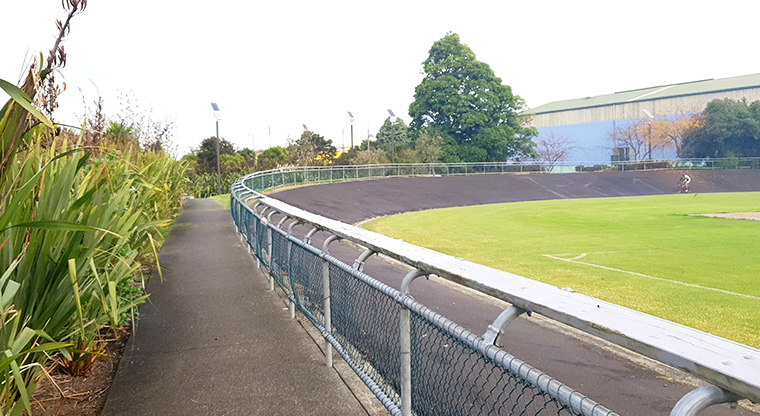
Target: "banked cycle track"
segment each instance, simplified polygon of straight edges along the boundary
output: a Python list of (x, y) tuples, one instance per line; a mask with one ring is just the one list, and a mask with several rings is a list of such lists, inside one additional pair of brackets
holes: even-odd
[[(269, 196), (319, 215), (349, 223), (357, 223), (370, 218), (412, 211), (446, 207), (537, 200), (671, 194), (676, 192), (678, 179), (683, 171), (635, 171), (558, 174), (493, 175), (393, 178), (307, 186), (282, 190)], [(695, 388), (695, 380), (646, 359), (637, 358), (603, 342), (588, 341), (589, 337), (533, 317), (523, 316), (511, 324), (499, 341), (505, 350), (623, 415), (667, 415), (681, 397)], [(423, 303), (468, 329), (482, 334), (504, 306), (479, 295), (463, 291), (451, 284), (434, 279), (416, 282), (412, 294)], [(687, 172), (692, 178), (691, 193), (760, 191), (760, 170), (696, 170)], [(398, 289), (406, 271), (373, 256), (364, 268), (369, 274)], [(705, 409), (700, 415), (757, 415), (752, 411), (741, 407), (732, 411), (726, 404)], [(335, 256), (349, 259), (356, 258), (358, 252), (344, 245)]]

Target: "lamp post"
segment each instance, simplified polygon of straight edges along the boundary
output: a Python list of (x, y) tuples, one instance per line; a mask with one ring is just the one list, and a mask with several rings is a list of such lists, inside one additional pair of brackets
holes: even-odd
[(391, 163), (395, 163), (395, 123), (397, 119), (397, 118), (391, 109), (387, 110), (390, 116), (391, 127), (392, 147), (392, 156)]
[(351, 146), (349, 151), (352, 151), (354, 147), (354, 142), (353, 140), (354, 136), (353, 131), (354, 133), (354, 127), (355, 119), (351, 111), (347, 111), (350, 118), (351, 129), (350, 133), (350, 137), (351, 141), (350, 144)]
[(221, 193), (220, 154), (220, 148), (219, 125), (219, 121), (221, 118), (221, 113), (219, 108), (217, 104), (212, 102), (211, 105), (213, 109), (216, 120), (216, 150), (217, 172), (217, 195), (220, 195)]
[(649, 117), (648, 132), (648, 159), (652, 161), (652, 121), (654, 117), (647, 109), (643, 109), (643, 112)]

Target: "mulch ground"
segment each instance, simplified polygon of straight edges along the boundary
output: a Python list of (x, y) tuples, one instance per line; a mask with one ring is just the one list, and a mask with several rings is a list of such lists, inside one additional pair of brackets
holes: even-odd
[(104, 407), (108, 392), (116, 372), (120, 358), (128, 340), (128, 333), (124, 332), (119, 338), (108, 342), (106, 346), (107, 356), (100, 357), (93, 366), (84, 376), (72, 376), (59, 371), (53, 370), (50, 375), (52, 379), (45, 376), (39, 383), (32, 399), (32, 414), (47, 416), (92, 416), (99, 415)]

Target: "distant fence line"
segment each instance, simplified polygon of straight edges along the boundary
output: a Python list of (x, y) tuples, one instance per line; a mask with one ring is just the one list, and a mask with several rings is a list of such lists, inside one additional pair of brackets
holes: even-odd
[(725, 159), (690, 159), (614, 162), (559, 162), (553, 163), (532, 161), (520, 162), (431, 163), (352, 165), (306, 166), (298, 167), (285, 167), (259, 172), (246, 176), (246, 184), (253, 190), (260, 191), (282, 186), (380, 178), (398, 176), (458, 176), (492, 174), (549, 173), (591, 172), (606, 171), (687, 170), (744, 169), (760, 169), (760, 158), (727, 158)]
[[(393, 415), (524, 414), (614, 415), (615, 413), (495, 346), (494, 341), (512, 320), (524, 312), (537, 313), (690, 373), (712, 384), (689, 393), (673, 408), (672, 416), (692, 415), (713, 404), (735, 401), (742, 397), (760, 403), (760, 352), (756, 349), (622, 307), (521, 277), (432, 251), (304, 211), (258, 193), (265, 190), (283, 186), (396, 176), (482, 174), (524, 172), (533, 165), (508, 163), (439, 164), (340, 166), (283, 168), (252, 174), (238, 180), (232, 187), (232, 215), (239, 232), (262, 269), (286, 292), (291, 303), (292, 317), (296, 308), (319, 329), (325, 339), (328, 365), (332, 365), (332, 350), (338, 352)], [(416, 278), (430, 273), (511, 303), (512, 307), (504, 311), (482, 336), (475, 335), (409, 297), (409, 285)], [(362, 272), (364, 261), (373, 254), (382, 254), (412, 266), (399, 291)], [(351, 266), (330, 255), (329, 244), (338, 239), (350, 241), (366, 249)], [(311, 243), (316, 232), (328, 236), (320, 247)]]

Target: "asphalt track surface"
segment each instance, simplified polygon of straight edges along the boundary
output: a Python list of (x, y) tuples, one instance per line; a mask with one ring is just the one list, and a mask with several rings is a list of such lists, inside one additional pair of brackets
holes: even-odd
[[(681, 171), (634, 171), (561, 174), (493, 175), (437, 177), (391, 178), (300, 187), (283, 190), (270, 195), (279, 200), (319, 215), (349, 223), (356, 223), (369, 218), (435, 208), (535, 200), (671, 194), (676, 192)], [(624, 358), (617, 349), (554, 325), (523, 316), (511, 324), (499, 342), (506, 351), (536, 367), (622, 415), (668, 415), (677, 401), (694, 388), (680, 373), (651, 363)], [(484, 299), (479, 295), (463, 291), (437, 279), (425, 280), (420, 279), (412, 285), (412, 293), (415, 298), (443, 315), (476, 333), (481, 334), (505, 306)], [(760, 191), (760, 170), (690, 171), (692, 193)], [(372, 256), (365, 266), (365, 272), (383, 282), (397, 288), (406, 272), (403, 268)], [(333, 243), (330, 253), (350, 264), (359, 253), (354, 247)], [(732, 410), (725, 404), (704, 410), (700, 415), (757, 415), (746, 409)], [(322, 243), (316, 238), (314, 245)]]

